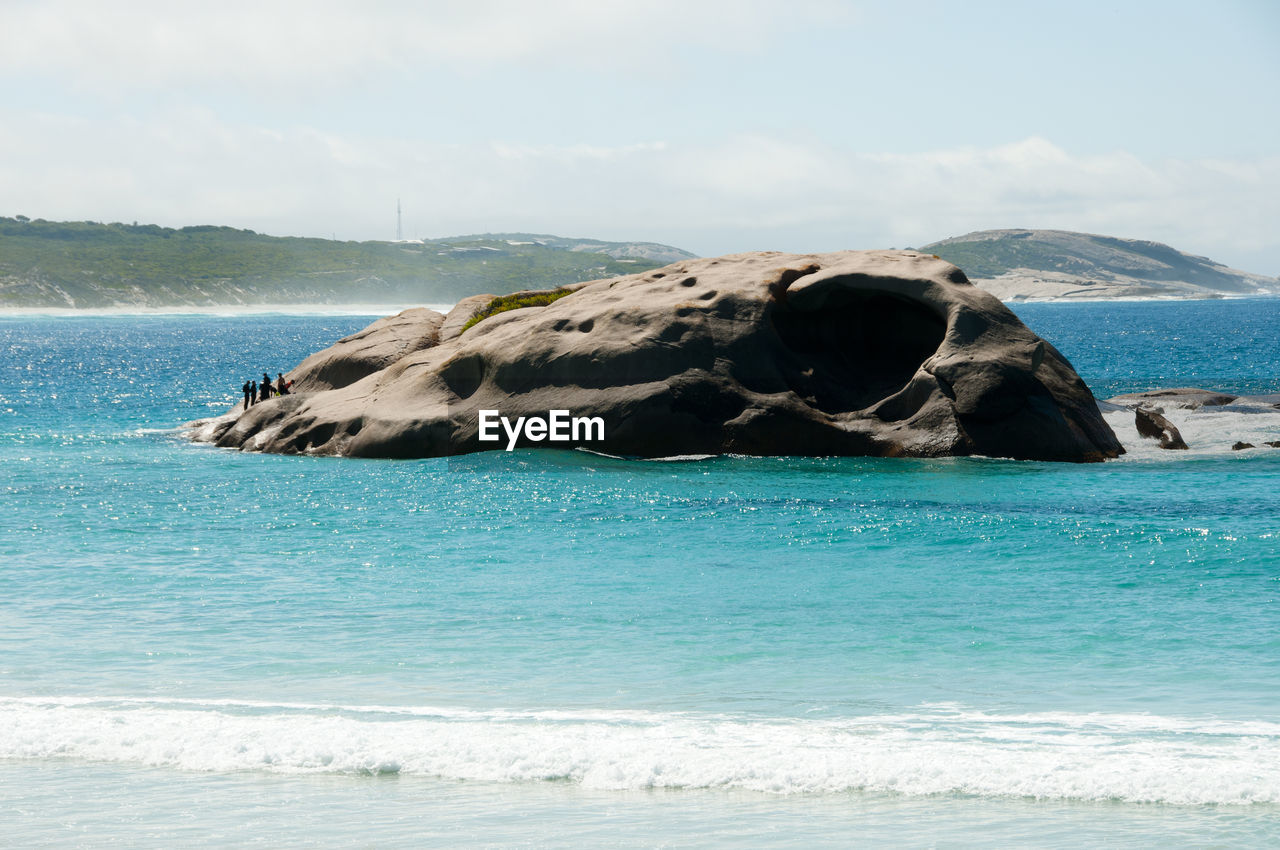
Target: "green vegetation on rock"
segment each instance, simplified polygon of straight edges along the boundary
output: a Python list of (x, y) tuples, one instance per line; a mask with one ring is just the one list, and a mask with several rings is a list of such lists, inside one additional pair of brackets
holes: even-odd
[(464, 324), (460, 332), (464, 332), (471, 327), (484, 319), (499, 313), (526, 307), (541, 306), (546, 306), (561, 298), (570, 294), (575, 290), (562, 288), (548, 291), (529, 293), (517, 293), (496, 297)]
[(548, 288), (651, 269), (663, 264), (643, 258), (617, 259), (606, 254), (503, 239), (465, 238), (420, 242), (347, 242), (312, 238), (274, 237), (228, 227), (202, 226), (176, 229), (150, 225), (32, 220), (0, 217), (0, 307), (144, 307), (276, 304), (358, 304), (451, 303), (477, 293)]

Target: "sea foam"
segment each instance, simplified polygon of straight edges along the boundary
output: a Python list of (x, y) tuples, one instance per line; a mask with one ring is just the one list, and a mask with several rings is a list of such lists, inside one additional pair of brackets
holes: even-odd
[(951, 707), (925, 707), (909, 713), (822, 719), (634, 711), (483, 711), (446, 708), (255, 703), (226, 701), (66, 698), (0, 698), (0, 759), (60, 758), (205, 771), (263, 771), (280, 773), (395, 774), (496, 782), (570, 781), (594, 789), (739, 789), (777, 794), (879, 791), (913, 796), (943, 794), (1071, 800), (1107, 800), (1184, 805), (1280, 803), (1280, 724), (1136, 715), (1059, 713), (997, 714)]
[(1170, 460), (1208, 455), (1231, 455), (1236, 441), (1252, 444), (1260, 454), (1278, 451), (1265, 443), (1280, 440), (1280, 410), (1269, 404), (1244, 402), (1221, 407), (1183, 408), (1170, 405), (1161, 407), (1164, 416), (1178, 429), (1188, 446), (1188, 451), (1160, 449), (1158, 440), (1141, 437), (1137, 431), (1134, 412), (1130, 410), (1104, 412), (1104, 418), (1120, 440), (1130, 460)]

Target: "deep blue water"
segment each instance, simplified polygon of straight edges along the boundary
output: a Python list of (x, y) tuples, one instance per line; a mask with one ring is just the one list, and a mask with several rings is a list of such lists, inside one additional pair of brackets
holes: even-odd
[(1022, 320), (1066, 355), (1099, 398), (1160, 387), (1197, 386), (1239, 394), (1276, 393), (1280, 387), (1280, 304), (1276, 298), (1261, 299), (1141, 302), (1102, 302), (1075, 304), (1041, 303), (1010, 305)]
[[(0, 797), (14, 835), (33, 843), (350, 845), (483, 843), (582, 846), (848, 844), (852, 834), (874, 844), (1271, 843), (1280, 832), (1280, 451), (1161, 457), (1082, 466), (990, 460), (719, 458), (696, 462), (628, 462), (572, 452), (530, 451), (404, 462), (250, 455), (186, 443), (175, 426), (226, 409), (247, 377), (286, 370), (312, 351), (368, 323), (371, 317), (260, 316), (0, 317)], [(1158, 386), (1198, 385), (1237, 392), (1280, 392), (1280, 300), (1018, 306), (1020, 316), (1065, 353), (1100, 397)], [(291, 813), (276, 821), (259, 809), (265, 798)]]

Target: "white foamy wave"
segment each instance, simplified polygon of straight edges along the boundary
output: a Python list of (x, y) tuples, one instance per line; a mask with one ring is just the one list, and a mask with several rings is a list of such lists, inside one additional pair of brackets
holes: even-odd
[(638, 457), (613, 454), (580, 446), (576, 446), (575, 451), (615, 460), (642, 462), (697, 462), (716, 458), (720, 455), (708, 454), (691, 454), (656, 457)]
[(176, 430), (180, 436), (198, 443), (214, 443), (214, 436), (219, 426), (224, 424), (235, 416), (235, 411), (230, 411), (222, 415), (193, 421), (181, 426)]
[(1264, 444), (1271, 441), (1280, 441), (1280, 410), (1266, 404), (1235, 404), (1223, 407), (1205, 407), (1193, 409), (1165, 406), (1163, 415), (1178, 429), (1188, 446), (1186, 451), (1160, 449), (1158, 440), (1141, 437), (1137, 432), (1134, 412), (1130, 410), (1105, 412), (1103, 417), (1126, 449), (1128, 459), (1145, 460), (1156, 459), (1165, 460), (1219, 454), (1247, 456), (1233, 450), (1232, 446), (1238, 442), (1249, 443), (1258, 448), (1242, 451), (1259, 454), (1280, 451)]
[(363, 774), (394, 773), (493, 782), (570, 781), (595, 789), (730, 788), (776, 793), (833, 793), (870, 789), (910, 795), (956, 794), (1199, 805), (1280, 803), (1280, 724), (1125, 715), (1053, 713), (1010, 715), (934, 707), (915, 713), (818, 720), (630, 711), (487, 711), (385, 706), (331, 706), (223, 701), (62, 698), (0, 699), (0, 757), (12, 759), (78, 759), (206, 771)]

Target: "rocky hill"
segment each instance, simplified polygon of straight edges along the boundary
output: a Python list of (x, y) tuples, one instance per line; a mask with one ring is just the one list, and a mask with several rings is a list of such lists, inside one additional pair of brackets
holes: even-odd
[(1280, 279), (1235, 270), (1207, 258), (1184, 253), (1156, 242), (1054, 230), (1005, 229), (980, 231), (935, 242), (921, 248), (961, 267), (973, 282), (1005, 301), (1034, 300), (1133, 298), (1197, 298), (1269, 294), (1280, 294)]
[[(512, 239), (489, 236), (456, 237), (433, 241), (357, 242), (271, 236), (226, 227), (204, 226), (176, 229), (150, 225), (32, 220), (0, 217), (0, 308), (140, 308), (274, 304), (291, 305), (364, 304), (400, 307), (408, 304), (451, 303), (481, 292), (500, 294), (531, 288), (548, 288), (646, 270), (669, 262), (646, 257), (643, 243), (590, 243), (586, 240)], [(589, 247), (598, 244), (620, 256)]]

